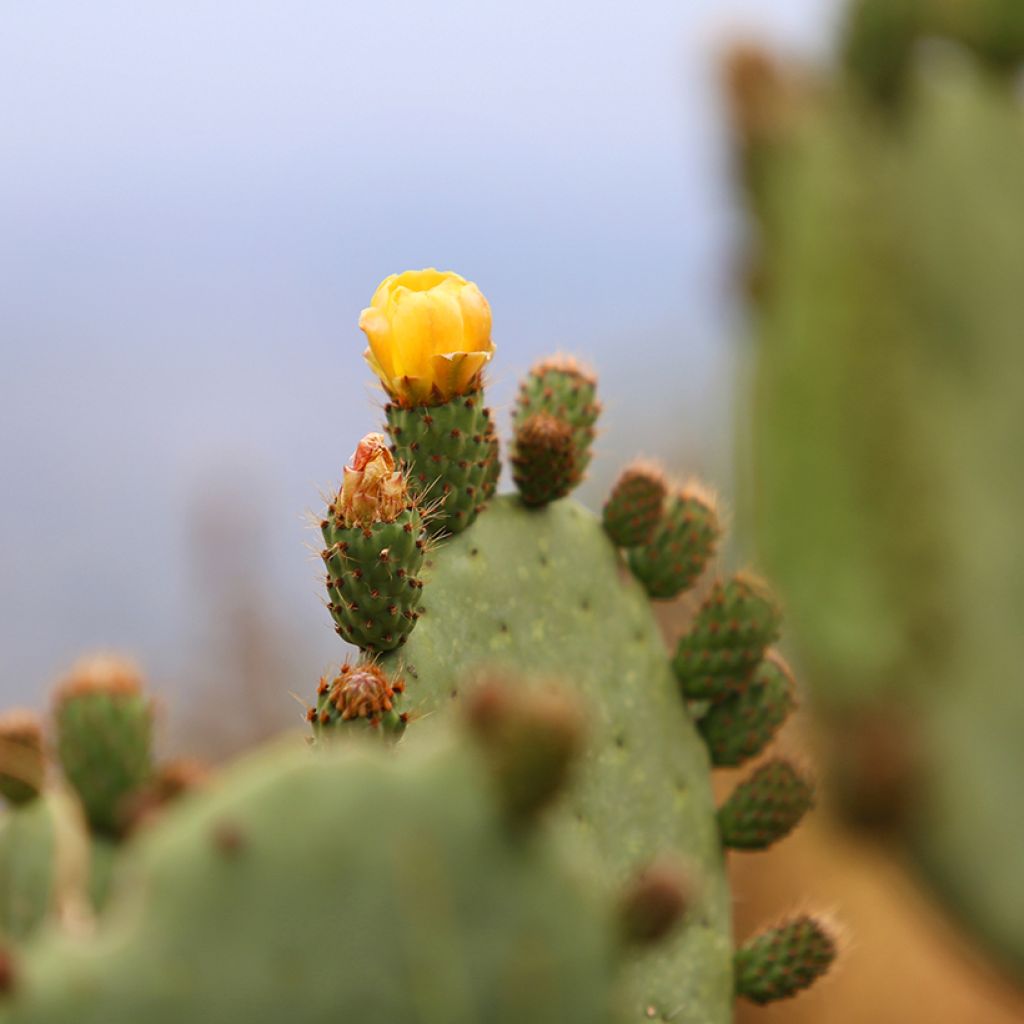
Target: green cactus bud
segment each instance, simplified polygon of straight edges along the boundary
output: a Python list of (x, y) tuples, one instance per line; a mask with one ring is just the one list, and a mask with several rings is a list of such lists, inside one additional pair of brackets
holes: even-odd
[(780, 608), (764, 584), (748, 574), (740, 573), (724, 584), (716, 581), (710, 594), (700, 608), (690, 629), (680, 640), (672, 666), (687, 698), (718, 701), (745, 689), (761, 661), (768, 646), (778, 640), (781, 622)]
[(650, 865), (626, 887), (620, 906), (620, 919), (623, 935), (627, 942), (638, 945), (658, 944), (682, 921), (692, 903), (692, 882), (677, 863), (663, 858)]
[(745, 850), (762, 850), (789, 834), (813, 805), (814, 785), (788, 761), (782, 758), (769, 760), (755, 770), (750, 777), (740, 783), (718, 811), (718, 821), (723, 844), (729, 848)]
[(20, 805), (31, 801), (40, 793), (45, 776), (45, 764), (42, 729), (38, 716), (29, 711), (16, 709), (0, 715), (0, 793), (11, 805)]
[(497, 438), (489, 410), (484, 405), (483, 390), (478, 390), (438, 405), (407, 408), (394, 403), (387, 404), (385, 411), (394, 453), (408, 470), (410, 489), (421, 504), (434, 510), (430, 518), (430, 528), (433, 533), (459, 533), (472, 523), (495, 487), (500, 468)]
[(532, 506), (544, 505), (567, 495), (579, 481), (572, 425), (545, 413), (538, 413), (517, 423), (512, 457), (513, 477), (525, 504)]
[(318, 738), (338, 736), (356, 729), (360, 731), (373, 730), (394, 738), (403, 732), (409, 716), (394, 709), (397, 696), (405, 691), (404, 681), (400, 678), (391, 678), (375, 663), (357, 665), (343, 664), (334, 680), (322, 677), (318, 688), (316, 704), (308, 709), (306, 716)]
[(720, 534), (720, 527), (714, 497), (695, 481), (670, 493), (664, 503), (661, 518), (647, 544), (630, 550), (628, 557), (630, 569), (644, 586), (650, 597), (663, 600), (672, 599), (691, 587), (703, 572), (716, 547)]
[(713, 766), (736, 766), (760, 754), (795, 707), (794, 682), (790, 669), (778, 653), (771, 650), (758, 667), (749, 685), (744, 689), (711, 706), (698, 723), (698, 728), (708, 746)]
[(369, 434), (360, 442), (350, 466), (346, 466), (344, 484), (330, 504), (321, 528), (326, 547), (321, 554), (327, 570), (328, 607), (341, 637), (365, 650), (386, 651), (402, 645), (415, 625), (422, 584), (417, 575), (424, 559), (425, 537), (422, 514), (410, 500), (403, 475), (395, 471), (394, 462), (382, 435)]
[(759, 934), (746, 942), (735, 954), (736, 994), (760, 1005), (791, 997), (807, 988), (828, 971), (838, 954), (838, 941), (832, 930), (821, 921), (808, 915), (802, 915)]
[(620, 475), (603, 509), (603, 525), (610, 539), (619, 547), (627, 548), (649, 543), (661, 518), (667, 490), (666, 479), (659, 466), (640, 460), (630, 465)]
[(478, 686), (466, 700), (466, 719), (483, 746), (494, 776), (506, 814), (515, 822), (531, 821), (563, 789), (571, 764), (581, 747), (582, 725), (577, 705), (557, 693), (523, 690), (493, 679)]
[(583, 479), (591, 457), (590, 449), (595, 435), (594, 426), (602, 408), (596, 398), (597, 377), (569, 356), (556, 356), (545, 359), (534, 365), (521, 383), (513, 419), (516, 431), (529, 418), (543, 412), (572, 426), (576, 483)]
[(55, 708), (58, 753), (65, 777), (80, 798), (91, 828), (96, 832), (116, 837), (124, 833), (131, 797), (150, 780), (152, 772), (151, 744), (153, 720), (153, 705), (142, 691), (141, 674), (135, 665), (121, 658), (101, 655), (87, 658), (77, 663), (57, 691)]

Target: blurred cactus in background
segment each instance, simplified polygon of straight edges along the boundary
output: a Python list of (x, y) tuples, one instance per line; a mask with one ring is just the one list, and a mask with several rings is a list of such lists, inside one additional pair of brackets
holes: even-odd
[(890, 829), (907, 847), (937, 890), (1005, 964), (1024, 971), (1024, 889), (1018, 876), (1024, 853), (1024, 815), (1019, 813), (1018, 780), (1024, 768), (1024, 552), (1018, 536), (1024, 477), (1019, 470), (1024, 408), (1024, 293), (1019, 280), (1024, 261), (1024, 115), (1012, 73), (1024, 57), (1024, 5), (1007, 0), (864, 0), (853, 5), (846, 27), (842, 66), (833, 76), (813, 78), (748, 49), (729, 64), (741, 164), (754, 221), (750, 266), (758, 341), (743, 470), (747, 511), (766, 567), (780, 583), (816, 707), (833, 726), (830, 747), (838, 796), (852, 818)]

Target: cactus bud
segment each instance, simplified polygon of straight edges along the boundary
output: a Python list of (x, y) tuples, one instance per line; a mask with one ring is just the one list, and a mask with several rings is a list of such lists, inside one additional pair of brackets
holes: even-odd
[(512, 459), (513, 477), (525, 504), (532, 506), (542, 506), (567, 495), (579, 480), (572, 428), (568, 423), (545, 413), (538, 413), (517, 424)]
[(355, 665), (345, 663), (332, 681), (322, 677), (318, 690), (316, 705), (308, 709), (306, 718), (313, 726), (317, 736), (339, 735), (356, 727), (378, 731), (384, 735), (395, 737), (403, 732), (408, 718), (407, 714), (398, 712), (395, 708), (398, 696), (404, 692), (404, 681), (400, 678), (391, 678), (375, 663)]
[(660, 468), (652, 463), (637, 460), (621, 473), (603, 509), (603, 525), (612, 542), (623, 548), (630, 548), (649, 542), (661, 517), (667, 489), (666, 479)]
[(629, 564), (633, 573), (644, 586), (650, 597), (657, 599), (671, 599), (690, 588), (703, 572), (714, 552), (720, 535), (720, 526), (714, 497), (698, 483), (692, 482), (670, 494), (663, 504), (661, 517), (647, 543), (629, 551)]
[(570, 425), (574, 452), (574, 486), (582, 480), (590, 460), (590, 448), (595, 435), (594, 425), (601, 411), (600, 403), (596, 399), (596, 377), (571, 357), (559, 355), (542, 360), (533, 367), (521, 384), (513, 418), (516, 431), (530, 418), (540, 413), (545, 413)]
[(764, 763), (747, 779), (740, 783), (718, 811), (718, 823), (723, 844), (730, 849), (759, 850), (767, 848), (791, 832), (812, 806), (814, 791), (812, 783), (787, 760), (774, 759)]
[(740, 573), (724, 584), (716, 582), (709, 596), (700, 608), (690, 629), (680, 640), (673, 666), (686, 698), (718, 701), (745, 688), (762, 660), (766, 648), (779, 638), (781, 611), (765, 585), (754, 577)]
[(0, 715), (0, 794), (10, 803), (16, 805), (29, 802), (38, 795), (43, 785), (45, 774), (45, 765), (42, 729), (38, 716), (32, 712), (16, 709)]
[(820, 920), (804, 915), (767, 930), (749, 940), (736, 952), (734, 972), (737, 995), (760, 1005), (791, 997), (810, 986), (831, 967), (838, 953), (838, 942), (833, 933)]
[(707, 743), (713, 766), (736, 766), (758, 755), (770, 742), (778, 729), (795, 707), (794, 684), (790, 670), (780, 655), (771, 650), (765, 657), (746, 688), (711, 706), (698, 723), (698, 728)]
[(346, 471), (343, 486), (329, 506), (321, 528), (326, 547), (322, 553), (327, 572), (328, 607), (341, 637), (365, 650), (386, 651), (402, 645), (415, 625), (422, 584), (417, 575), (423, 563), (425, 540), (422, 514), (409, 497), (404, 476), (395, 470), (393, 458), (380, 434), (369, 434), (361, 440)]
[(497, 681), (490, 681), (478, 687), (467, 697), (466, 721), (481, 742), (495, 779), (508, 817), (517, 824), (531, 820), (562, 790), (582, 740), (582, 722), (576, 705), (561, 695), (552, 692), (522, 691)]
[(652, 864), (630, 883), (623, 895), (620, 911), (620, 920), (624, 936), (629, 942), (639, 945), (656, 944), (666, 937), (684, 918), (692, 901), (691, 881), (679, 866), (665, 859)]
[(79, 796), (92, 830), (116, 837), (121, 835), (127, 825), (131, 797), (150, 780), (152, 769), (151, 750), (153, 706), (142, 690), (141, 673), (132, 662), (117, 657), (101, 655), (79, 660), (57, 690), (55, 701), (59, 757), (66, 779)]

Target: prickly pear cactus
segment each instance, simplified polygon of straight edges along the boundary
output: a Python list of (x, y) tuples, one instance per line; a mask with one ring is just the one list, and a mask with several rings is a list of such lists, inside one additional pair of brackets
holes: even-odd
[(31, 712), (16, 710), (0, 715), (0, 789), (8, 805), (0, 818), (0, 938), (19, 943), (32, 935), (46, 921), (56, 914), (61, 903), (73, 900), (83, 891), (89, 847), (82, 820), (72, 799), (57, 789), (47, 787), (41, 722)]
[[(756, 142), (762, 168), (755, 206), (765, 236), (766, 285), (756, 315), (760, 335), (753, 392), (748, 502), (765, 565), (773, 572), (801, 629), (797, 642), (817, 704), (834, 725), (835, 776), (850, 812), (904, 839), (927, 876), (952, 906), (1004, 961), (1024, 973), (1024, 915), (1017, 894), (1024, 851), (1024, 815), (1013, 812), (1024, 767), (1024, 589), (1024, 550), (1019, 539), (1024, 477), (1019, 471), (1024, 381), (1020, 326), (1024, 321), (1024, 240), (1014, 226), (1024, 222), (1024, 112), (1006, 72), (1024, 58), (1024, 6), (1019, 3), (865, 0), (853, 7), (845, 44), (846, 68)], [(923, 37), (946, 35), (946, 47), (921, 47)], [(785, 92), (766, 75), (766, 91)]]
[[(407, 744), (400, 755), (363, 737), (311, 751), (293, 743), (254, 755), (229, 771), (216, 786), (156, 823), (131, 853), (132, 884), (95, 938), (52, 937), (12, 963), (10, 988), (0, 1006), (0, 1019), (11, 1024), (92, 1024), (144, 1020), (159, 1024), (201, 1019), (209, 1024), (350, 1021), (366, 1024), (428, 1024), (491, 1021), (495, 1024), (609, 1024), (617, 1019), (617, 967), (630, 943), (658, 940), (687, 909), (678, 873), (640, 877), (616, 900), (595, 883), (575, 845), (544, 820), (541, 807), (555, 792), (577, 744), (578, 715), (488, 688), (468, 710), (474, 742), (433, 734)], [(542, 771), (521, 772), (534, 763), (537, 745), (564, 751)]]
[[(684, 927), (657, 948), (634, 952), (628, 965), (627, 1021), (684, 1020), (714, 1024), (731, 1019), (736, 989), (724, 847), (731, 835), (739, 848), (762, 847), (791, 829), (811, 802), (803, 778), (786, 778), (796, 794), (756, 785), (742, 792), (743, 811), (719, 819), (712, 799), (708, 750), (695, 721), (706, 709), (746, 699), (743, 715), (718, 714), (714, 728), (737, 762), (760, 753), (792, 705), (791, 692), (762, 677), (776, 662), (763, 661), (778, 632), (778, 608), (766, 589), (743, 574), (715, 588), (692, 632), (681, 640), (674, 663), (661, 638), (650, 599), (673, 597), (694, 586), (713, 554), (721, 531), (713, 496), (698, 484), (671, 485), (657, 468), (641, 463), (626, 469), (600, 518), (566, 496), (585, 474), (599, 408), (596, 376), (565, 356), (540, 362), (522, 384), (512, 423), (511, 461), (519, 494), (498, 497), (475, 509), (473, 522), (454, 521), (442, 511), (439, 536), (424, 548), (422, 568), (409, 552), (400, 558), (367, 527), (360, 565), (378, 560), (423, 582), (416, 617), (406, 634), (382, 654), (374, 643), (366, 643), (367, 670), (391, 681), (374, 687), (375, 700), (351, 700), (344, 686), (352, 667), (332, 683), (325, 680), (308, 716), (319, 736), (361, 728), (393, 733), (398, 715), (419, 730), (452, 714), (477, 676), (510, 672), (539, 684), (554, 679), (575, 691), (585, 709), (589, 740), (563, 812), (569, 827), (596, 847), (608, 883), (620, 886), (666, 849), (687, 861), (694, 876), (693, 907)], [(413, 337), (437, 359), (461, 337), (447, 338), (440, 312), (447, 301), (436, 271), (397, 276), (423, 288), (422, 321), (413, 331), (408, 311), (402, 315), (403, 343), (390, 339), (383, 316), (374, 314), (367, 359), (389, 394), (404, 401), (402, 418), (387, 412), (395, 456), (409, 474), (413, 497), (424, 451), (438, 452), (452, 443), (452, 417), (468, 395), (475, 410), (483, 401), (483, 380), (476, 375), (460, 390), (433, 388), (423, 360), (407, 343)], [(373, 493), (353, 476), (356, 458), (344, 474), (352, 500), (367, 500), (368, 517), (387, 522), (388, 508), (372, 513)], [(396, 363), (420, 365), (417, 388), (402, 390), (380, 367)], [(435, 459), (434, 494), (463, 486), (465, 467), (446, 472), (444, 459)], [(408, 451), (408, 422), (417, 422), (419, 451)], [(750, 836), (761, 811), (771, 818), (770, 827)], [(338, 551), (324, 550), (327, 565)]]

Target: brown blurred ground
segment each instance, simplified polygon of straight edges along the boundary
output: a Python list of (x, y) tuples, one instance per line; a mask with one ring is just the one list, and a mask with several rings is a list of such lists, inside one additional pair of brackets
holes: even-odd
[[(737, 1024), (991, 1024), (1024, 1023), (1024, 993), (986, 964), (883, 845), (851, 833), (836, 822), (826, 806), (811, 814), (796, 832), (765, 854), (729, 854), (738, 940), (797, 908), (830, 911), (843, 927), (845, 946), (840, 969), (812, 990), (791, 1001), (764, 1008), (739, 1004)], [(775, 747), (789, 753), (807, 749), (797, 731), (808, 723), (798, 721), (787, 728)], [(716, 772), (716, 785), (723, 797), (745, 771)]]

